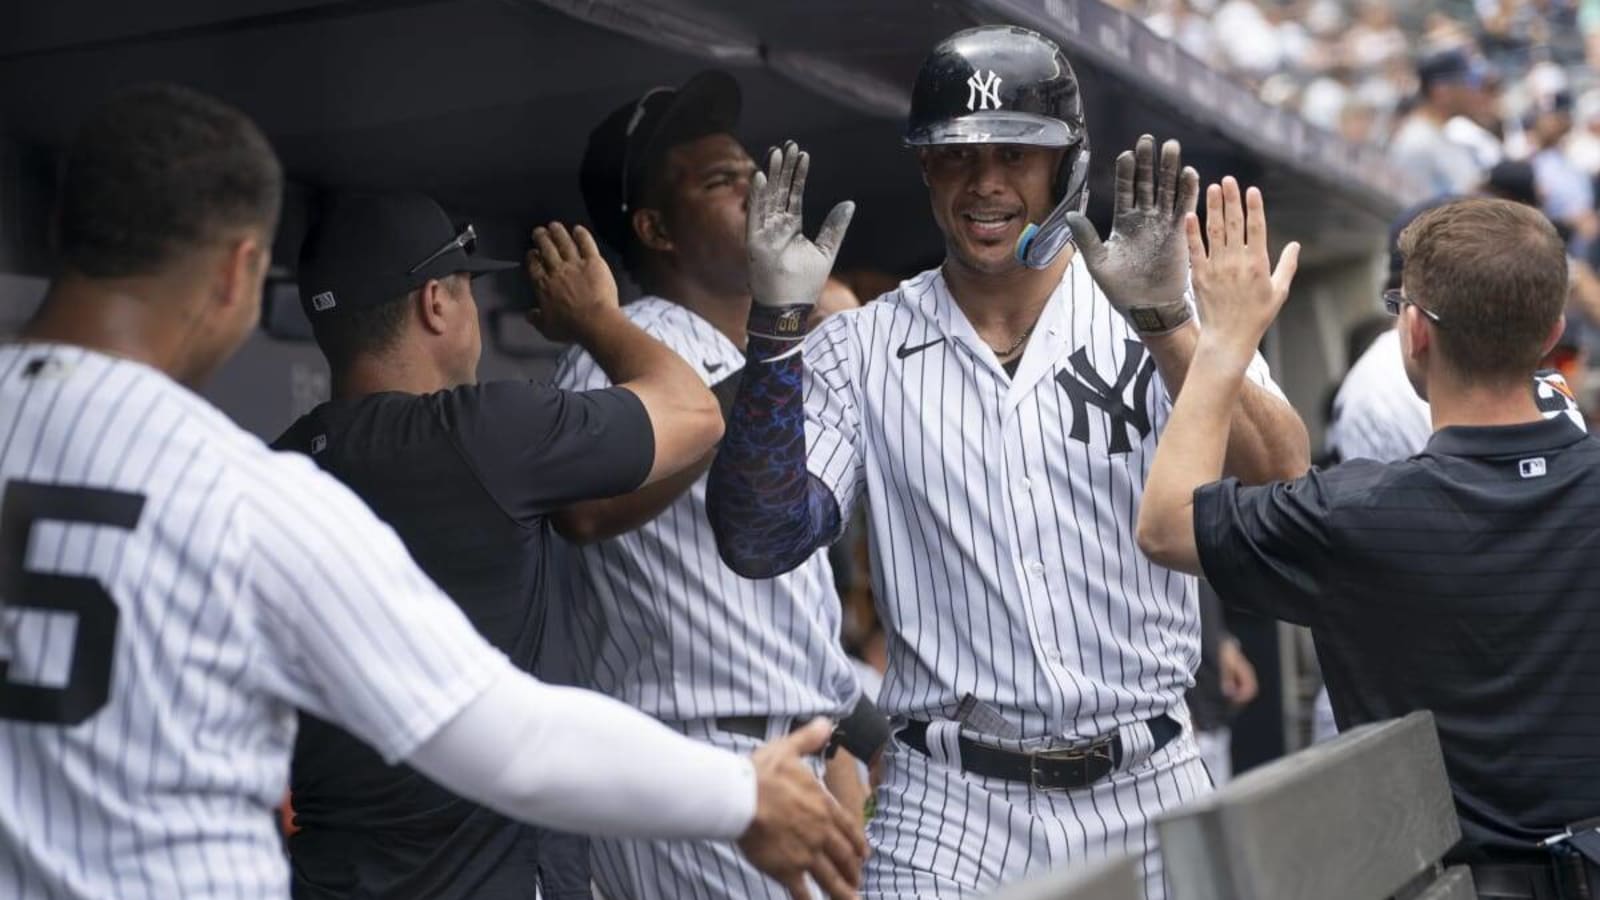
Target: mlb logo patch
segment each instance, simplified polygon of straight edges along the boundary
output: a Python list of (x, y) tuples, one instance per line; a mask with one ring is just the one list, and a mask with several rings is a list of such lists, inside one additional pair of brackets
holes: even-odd
[(1545, 476), (1547, 471), (1546, 459), (1541, 457), (1519, 460), (1519, 470), (1521, 477), (1525, 479)]
[(310, 444), (310, 452), (313, 454), (318, 454), (326, 449), (327, 443), (326, 436), (320, 434), (313, 437)]
[(316, 294), (311, 299), (311, 303), (313, 310), (319, 312), (327, 310), (336, 307), (336, 301), (333, 292), (329, 291)]

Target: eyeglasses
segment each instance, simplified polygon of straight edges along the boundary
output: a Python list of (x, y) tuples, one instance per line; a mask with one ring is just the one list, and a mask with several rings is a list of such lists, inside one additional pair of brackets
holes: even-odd
[(407, 271), (408, 276), (415, 274), (444, 255), (458, 249), (470, 251), (476, 243), (476, 234), (474, 226), (469, 222), (461, 232)]
[(1424, 316), (1436, 325), (1442, 325), (1440, 317), (1434, 312), (1423, 307), (1404, 295), (1401, 289), (1391, 289), (1383, 292), (1382, 299), (1386, 312), (1392, 316), (1398, 316), (1403, 306), (1409, 305), (1415, 308)]

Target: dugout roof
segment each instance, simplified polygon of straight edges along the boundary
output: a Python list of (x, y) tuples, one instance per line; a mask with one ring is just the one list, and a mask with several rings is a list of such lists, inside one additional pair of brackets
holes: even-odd
[[(0, 134), (40, 152), (44, 168), (89, 105), (123, 83), (173, 79), (222, 96), (256, 117), (278, 147), (303, 198), (326, 186), (424, 189), (453, 209), (505, 223), (484, 241), (491, 251), (515, 253), (532, 221), (582, 216), (574, 172), (586, 132), (605, 110), (653, 85), (676, 82), (709, 64), (731, 69), (746, 89), (744, 137), (753, 150), (793, 136), (814, 152), (810, 197), (818, 212), (849, 195), (860, 208), (840, 264), (909, 271), (939, 258), (939, 244), (912, 161), (898, 141), (911, 81), (926, 49), (956, 28), (1008, 20), (1043, 30), (1063, 43), (1083, 79), (1095, 156), (1096, 218), (1108, 215), (1110, 159), (1142, 130), (1180, 138), (1205, 179), (1232, 172), (1266, 190), (1277, 237), (1304, 240), (1310, 262), (1367, 254), (1407, 197), (1374, 148), (1354, 148), (1256, 100), (1249, 91), (1157, 38), (1135, 21), (1096, 0), (269, 0), (149, 0), (136, 4), (93, 0), (12, 3), (0, 34)], [(298, 246), (296, 204), (291, 203), (281, 247)]]

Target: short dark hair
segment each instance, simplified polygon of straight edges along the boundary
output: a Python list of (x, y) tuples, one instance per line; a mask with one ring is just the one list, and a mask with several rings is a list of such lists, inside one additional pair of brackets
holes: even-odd
[(91, 277), (124, 277), (156, 273), (185, 252), (211, 241), (223, 230), (245, 227), (275, 231), (282, 201), (283, 171), (267, 139), (244, 114), (210, 97), (177, 85), (155, 84), (124, 89), (98, 108), (78, 131), (68, 152), (58, 208), (57, 234), (62, 263), (68, 271)]
[(376, 305), (348, 307), (329, 311), (313, 319), (313, 334), (331, 369), (336, 372), (345, 369), (360, 357), (384, 352), (394, 346), (401, 334), (415, 291)]
[(1568, 293), (1568, 263), (1562, 240), (1549, 220), (1535, 208), (1502, 199), (1476, 198), (1450, 202), (1420, 214), (1400, 235), (1399, 248), (1404, 257), (1403, 282), (1407, 297), (1440, 317), (1437, 338), (1444, 361), (1470, 382), (1509, 381), (1528, 377), (1537, 367), (1552, 328), (1563, 317)]
[[(675, 144), (658, 150), (650, 156), (641, 167), (633, 209), (653, 209), (666, 214), (671, 195), (667, 178), (671, 151), (679, 145)], [(625, 223), (624, 241), (620, 251), (623, 268), (636, 283), (648, 290), (644, 283), (649, 277), (646, 267), (648, 252), (633, 229), (631, 209)]]
[[(313, 336), (333, 371), (343, 371), (359, 358), (386, 352), (398, 342), (418, 292), (414, 290), (377, 305), (341, 307), (321, 313), (312, 319)], [(455, 273), (437, 279), (455, 294), (461, 282), (470, 281), (471, 276), (465, 273)]]

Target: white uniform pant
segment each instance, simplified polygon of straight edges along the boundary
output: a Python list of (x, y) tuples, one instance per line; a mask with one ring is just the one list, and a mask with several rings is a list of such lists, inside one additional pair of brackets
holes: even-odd
[(930, 756), (894, 741), (886, 752), (886, 775), (877, 793), (877, 812), (867, 829), (872, 852), (865, 873), (863, 900), (892, 900), (978, 898), (1026, 877), (1068, 869), (1111, 856), (1139, 856), (1147, 900), (1163, 900), (1167, 895), (1152, 819), (1208, 791), (1212, 787), (1187, 724), (1184, 733), (1151, 756), (1149, 730), (1140, 724), (1123, 729), (1125, 756), (1123, 769), (1086, 788), (1069, 791), (1036, 791), (1024, 783), (972, 775), (945, 761), (954, 758), (953, 740), (936, 738), (937, 725), (929, 729)]
[[(728, 900), (756, 899), (790, 900), (783, 888), (747, 863), (734, 844), (722, 842), (624, 840), (593, 838), (590, 844), (591, 875), (600, 894), (608, 900)], [(690, 737), (747, 755), (767, 741), (719, 730), (711, 719), (662, 723)], [(813, 766), (820, 779), (824, 761), (816, 759)], [(813, 896), (821, 896), (813, 884)], [(767, 740), (782, 736), (770, 733)]]
[(1195, 736), (1201, 758), (1207, 770), (1213, 785), (1220, 787), (1230, 781), (1232, 777), (1231, 744), (1231, 727), (1222, 727), (1213, 730), (1197, 732)]

